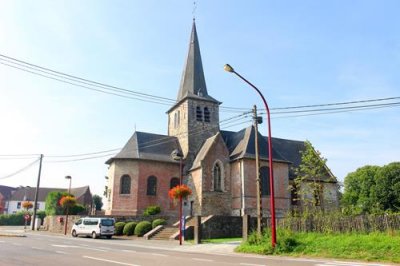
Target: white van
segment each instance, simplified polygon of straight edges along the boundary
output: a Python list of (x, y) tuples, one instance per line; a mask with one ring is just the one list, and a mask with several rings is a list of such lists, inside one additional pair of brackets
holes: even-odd
[(72, 228), (71, 233), (73, 237), (77, 237), (78, 235), (82, 235), (91, 236), (94, 238), (105, 236), (110, 239), (114, 233), (115, 228), (114, 226), (115, 222), (114, 218), (102, 218), (88, 217), (84, 217), (86, 218), (81, 218), (75, 222)]

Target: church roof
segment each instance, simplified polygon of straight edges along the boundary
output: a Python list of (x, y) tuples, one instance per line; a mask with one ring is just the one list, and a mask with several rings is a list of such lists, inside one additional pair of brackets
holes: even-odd
[(111, 164), (113, 160), (118, 159), (139, 159), (160, 161), (171, 162), (175, 162), (171, 157), (171, 152), (176, 149), (180, 150), (180, 146), (177, 138), (169, 136), (150, 133), (140, 132), (136, 131), (117, 155), (113, 157), (106, 161), (107, 164)]
[(208, 153), (214, 143), (218, 137), (220, 133), (218, 133), (213, 136), (207, 139), (203, 145), (200, 150), (197, 154), (195, 159), (192, 165), (191, 170), (192, 170), (201, 166), (201, 162), (205, 157)]
[(190, 40), (189, 49), (183, 72), (181, 80), (180, 87), (177, 98), (177, 103), (178, 103), (187, 98), (192, 98), (215, 102), (216, 103), (220, 103), (212, 97), (208, 95), (204, 74), (201, 56), (198, 38), (196, 28), (195, 21), (193, 20), (192, 30)]
[[(255, 158), (255, 130), (253, 126), (250, 126), (238, 132), (225, 131), (221, 131), (222, 136), (228, 148), (230, 155), (231, 160), (234, 160), (244, 158)], [(258, 133), (259, 151), (260, 159), (268, 160), (269, 156), (267, 145), (267, 138)], [(274, 137), (273, 139), (272, 147), (273, 157), (273, 161), (291, 162), (289, 159), (283, 156), (278, 148), (274, 146)]]

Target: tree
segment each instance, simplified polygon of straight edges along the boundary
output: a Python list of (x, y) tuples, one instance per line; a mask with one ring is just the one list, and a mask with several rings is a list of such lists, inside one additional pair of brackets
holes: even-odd
[(393, 162), (384, 166), (377, 171), (376, 176), (376, 193), (377, 203), (383, 211), (388, 212), (400, 212), (400, 162)]
[(102, 198), (101, 196), (97, 195), (93, 195), (93, 202), (95, 206), (96, 211), (100, 211), (103, 205)]
[(344, 182), (345, 186), (342, 203), (345, 213), (352, 214), (357, 214), (391, 212), (400, 212), (400, 162), (394, 162), (382, 167), (376, 166), (365, 166), (358, 169), (354, 172), (347, 175)]
[(323, 188), (321, 184), (321, 180), (330, 180), (333, 178), (329, 170), (326, 166), (327, 159), (321, 156), (320, 152), (314, 149), (312, 145), (309, 141), (305, 141), (305, 149), (299, 153), (301, 153), (301, 161), (300, 165), (296, 168), (294, 170), (296, 177), (291, 187), (293, 194), (296, 198), (294, 200), (302, 202), (304, 208), (308, 208), (310, 206), (317, 206), (321, 205), (322, 195), (322, 190)]
[(45, 203), (45, 211), (46, 215), (50, 216), (55, 215), (59, 215), (64, 214), (64, 210), (62, 206), (60, 204), (60, 199), (64, 196), (68, 195), (68, 193), (66, 192), (53, 191), (48, 194)]
[(376, 213), (379, 208), (381, 207), (377, 206), (376, 189), (376, 176), (381, 167), (377, 166), (370, 166), (368, 165), (363, 167), (359, 168), (354, 172), (350, 173), (345, 177), (344, 184), (344, 190), (343, 197), (341, 202), (344, 212), (348, 214), (359, 214)]

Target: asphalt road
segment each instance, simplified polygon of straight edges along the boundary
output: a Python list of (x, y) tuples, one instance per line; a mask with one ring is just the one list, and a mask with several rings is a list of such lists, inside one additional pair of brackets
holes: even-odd
[(52, 265), (60, 266), (65, 265), (127, 265), (134, 266), (161, 265), (172, 266), (195, 265), (208, 266), (219, 265), (242, 266), (259, 266), (263, 265), (274, 266), (282, 265), (293, 266), (346, 266), (350, 265), (357, 266), (376, 266), (384, 264), (373, 264), (325, 260), (303, 259), (269, 256), (250, 255), (233, 253), (234, 245), (208, 244), (195, 245), (187, 244), (179, 246), (177, 242), (163, 241), (130, 240), (113, 238), (109, 239), (73, 238), (69, 236), (28, 231), (20, 234), (26, 237), (0, 236), (0, 265), (39, 265), (43, 266)]

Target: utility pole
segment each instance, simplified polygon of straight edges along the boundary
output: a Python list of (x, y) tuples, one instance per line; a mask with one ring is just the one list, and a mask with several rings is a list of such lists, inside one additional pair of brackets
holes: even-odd
[(262, 118), (257, 116), (257, 109), (256, 105), (254, 105), (253, 112), (253, 117), (255, 132), (255, 149), (256, 171), (256, 180), (257, 202), (257, 232), (260, 237), (262, 233), (262, 228), (261, 224), (262, 220), (262, 199), (261, 194), (262, 196), (262, 191), (260, 175), (260, 168), (258, 144), (258, 124), (262, 124)]
[(38, 196), (40, 184), (41, 170), (42, 166), (43, 154), (41, 154), (40, 157), (39, 169), (38, 174), (37, 184), (35, 192), (34, 204), (33, 209), (33, 216), (31, 220), (32, 221), (31, 228), (32, 230), (36, 230), (35, 229), (36, 211), (37, 207)]

